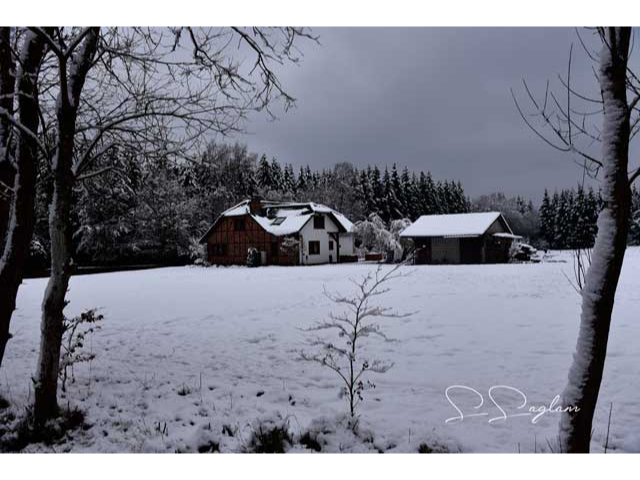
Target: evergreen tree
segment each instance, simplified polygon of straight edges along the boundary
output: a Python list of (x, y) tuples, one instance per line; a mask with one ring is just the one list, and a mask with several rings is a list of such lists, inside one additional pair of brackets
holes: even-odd
[(432, 177), (430, 172), (427, 172), (426, 177), (426, 193), (424, 198), (425, 206), (425, 211), (423, 214), (429, 215), (442, 213), (440, 206), (440, 199), (439, 199), (437, 187)]
[(542, 202), (539, 213), (540, 217), (540, 235), (549, 247), (554, 246), (555, 212), (553, 209), (550, 196), (547, 189), (545, 189)]
[(438, 200), (438, 213), (443, 214), (447, 214), (452, 213), (449, 208), (451, 203), (449, 187), (449, 183), (446, 181), (438, 181), (436, 187), (436, 192)]
[(291, 164), (287, 164), (284, 169), (283, 174), (282, 188), (282, 192), (287, 195), (294, 195), (296, 192), (296, 183), (295, 174), (293, 168)]
[(417, 218), (416, 198), (415, 185), (416, 179), (415, 174), (411, 175), (410, 176), (408, 168), (404, 167), (401, 179), (401, 201), (403, 205), (403, 209), (405, 216), (413, 221)]
[(358, 200), (360, 203), (365, 217), (367, 217), (373, 212), (372, 197), (372, 189), (369, 176), (365, 170), (360, 171), (359, 179)]
[(304, 176), (307, 187), (307, 190), (311, 190), (315, 187), (314, 182), (314, 176), (311, 171), (309, 165), (305, 166)]
[(572, 240), (571, 248), (588, 248), (592, 246), (590, 235), (589, 220), (589, 216), (587, 200), (583, 187), (579, 186), (575, 195), (572, 214), (571, 223), (575, 230)]
[(372, 197), (372, 202), (373, 206), (372, 213), (381, 213), (384, 207), (384, 191), (381, 173), (377, 165), (371, 170), (370, 179), (370, 184), (371, 182), (373, 196)]
[(258, 185), (260, 189), (268, 191), (273, 189), (273, 182), (271, 165), (269, 163), (265, 154), (263, 154), (260, 159), (257, 172), (256, 178)]
[(271, 168), (271, 188), (278, 192), (283, 192), (283, 173), (282, 169), (280, 165), (275, 157), (273, 157), (271, 163), (270, 170)]
[(454, 195), (454, 213), (467, 213), (469, 210), (469, 203), (465, 195), (461, 182), (458, 181), (456, 184), (452, 183), (452, 187)]
[(392, 207), (395, 212), (393, 218), (402, 218), (406, 216), (405, 208), (405, 204), (403, 196), (403, 191), (400, 176), (397, 169), (397, 165), (394, 163), (392, 166), (390, 181), (391, 192), (395, 203)]
[(420, 172), (418, 179), (417, 186), (417, 197), (418, 201), (417, 216), (425, 215), (429, 215), (430, 211), (428, 199), (429, 194), (428, 189), (427, 178), (424, 172)]
[(305, 173), (302, 167), (300, 167), (300, 170), (298, 175), (296, 187), (296, 192), (299, 194), (303, 194), (307, 192), (308, 186)]
[(401, 188), (400, 180), (396, 170), (395, 165), (390, 174), (386, 167), (383, 179), (384, 191), (384, 201), (385, 209), (383, 210), (385, 217), (384, 217), (387, 222), (405, 217), (404, 216), (403, 207), (399, 199), (398, 193)]

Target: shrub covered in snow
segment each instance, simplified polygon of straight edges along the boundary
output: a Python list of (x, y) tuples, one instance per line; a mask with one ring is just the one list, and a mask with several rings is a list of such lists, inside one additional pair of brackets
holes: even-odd
[(361, 252), (374, 252), (386, 254), (388, 261), (399, 262), (403, 259), (404, 249), (400, 241), (399, 233), (412, 223), (409, 219), (392, 220), (389, 226), (376, 214), (371, 214), (366, 220), (356, 223), (354, 227), (355, 231), (356, 244)]
[(379, 450), (374, 446), (374, 437), (372, 432), (362, 428), (354, 432), (351, 426), (351, 418), (347, 414), (333, 418), (325, 417), (321, 417), (314, 419), (298, 438), (298, 443), (303, 446), (308, 450), (325, 453), (360, 453), (375, 452)]
[(198, 426), (193, 434), (185, 444), (176, 448), (176, 453), (220, 453), (221, 435), (217, 433), (211, 423), (208, 423), (203, 425)]
[(283, 240), (280, 247), (280, 251), (285, 255), (292, 256), (296, 256), (299, 254), (300, 242), (295, 238), (291, 236), (286, 236)]
[(252, 247), (248, 249), (246, 263), (247, 267), (259, 267), (261, 264), (261, 256), (259, 251), (255, 248)]
[(0, 452), (18, 452), (25, 451), (30, 445), (41, 444), (49, 446), (63, 443), (69, 440), (72, 431), (87, 427), (85, 420), (85, 413), (80, 409), (73, 407), (68, 407), (60, 410), (59, 415), (54, 419), (48, 421), (43, 425), (35, 425), (32, 409), (27, 408), (21, 416), (16, 415), (11, 408), (0, 412)]
[(265, 417), (257, 420), (253, 426), (253, 431), (249, 440), (245, 447), (245, 451), (249, 453), (285, 453), (293, 445), (293, 438), (289, 431), (289, 424), (287, 419), (282, 419), (279, 414), (273, 417)]
[(207, 265), (207, 257), (206, 246), (200, 243), (199, 239), (195, 237), (190, 237), (187, 251), (187, 255), (189, 259), (193, 264), (198, 265)]
[(34, 236), (30, 244), (28, 263), (29, 267), (36, 270), (40, 269), (44, 269), (50, 266), (50, 261), (49, 250), (47, 246), (42, 240)]

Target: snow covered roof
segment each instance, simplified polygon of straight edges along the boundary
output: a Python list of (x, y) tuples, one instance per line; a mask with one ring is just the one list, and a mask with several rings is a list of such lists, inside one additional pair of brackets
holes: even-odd
[(313, 217), (313, 213), (307, 214), (293, 216), (289, 215), (284, 217), (269, 218), (255, 215), (251, 215), (253, 219), (257, 221), (265, 231), (275, 236), (287, 235), (299, 232), (309, 220)]
[(514, 240), (522, 239), (524, 237), (517, 235), (516, 235), (509, 233), (494, 233), (493, 235), (494, 237), (511, 239)]
[(268, 216), (252, 214), (250, 207), (250, 200), (245, 200), (223, 212), (199, 241), (203, 243), (221, 218), (249, 215), (267, 232), (277, 236), (288, 235), (299, 232), (310, 219), (316, 214), (326, 214), (331, 216), (335, 223), (347, 233), (353, 232), (354, 225), (342, 214), (324, 205), (311, 202), (283, 202), (261, 201), (262, 210), (270, 212)]
[(484, 234), (498, 218), (502, 218), (510, 233), (511, 231), (500, 212), (483, 212), (481, 213), (449, 214), (443, 215), (428, 215), (422, 216), (411, 225), (401, 232), (400, 237), (467, 237), (480, 236)]

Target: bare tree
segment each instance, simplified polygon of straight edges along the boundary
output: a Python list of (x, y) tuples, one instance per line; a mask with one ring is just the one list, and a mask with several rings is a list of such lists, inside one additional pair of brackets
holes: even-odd
[(329, 320), (318, 322), (306, 330), (313, 332), (328, 330), (337, 331), (340, 342), (339, 345), (327, 339), (319, 338), (312, 341), (311, 345), (320, 348), (316, 353), (301, 352), (302, 360), (316, 362), (336, 373), (343, 384), (343, 391), (348, 402), (351, 428), (356, 429), (358, 424), (357, 407), (363, 399), (364, 389), (376, 387), (370, 380), (365, 381), (365, 375), (370, 372), (385, 374), (394, 364), (382, 360), (366, 358), (362, 351), (362, 341), (369, 336), (377, 336), (385, 340), (389, 340), (378, 323), (372, 320), (376, 318), (405, 318), (413, 313), (397, 313), (392, 308), (371, 304), (372, 300), (388, 292), (387, 283), (404, 275), (398, 271), (403, 264), (399, 264), (385, 272), (380, 265), (374, 272), (370, 272), (358, 282), (353, 281), (357, 288), (353, 297), (325, 291), (325, 295), (335, 304), (346, 309), (341, 312), (329, 314)]
[(581, 295), (584, 287), (588, 270), (591, 264), (592, 254), (592, 248), (586, 247), (579, 247), (572, 250), (571, 252), (573, 265), (573, 279), (569, 278), (565, 273), (565, 276), (571, 285), (578, 294)]
[[(286, 108), (295, 101), (281, 86), (273, 69), (273, 64), (298, 60), (297, 39), (301, 37), (313, 38), (306, 30), (297, 28), (253, 29), (232, 28), (174, 29), (89, 27), (85, 28), (54, 28), (51, 32), (35, 27), (29, 31), (45, 42), (51, 54), (42, 74), (48, 86), (42, 97), (41, 113), (44, 132), (38, 145), (44, 156), (51, 159), (54, 189), (49, 218), (49, 229), (51, 240), (51, 274), (42, 305), (42, 334), (35, 390), (34, 418), (39, 424), (57, 414), (57, 385), (66, 293), (73, 270), (71, 217), (72, 193), (76, 182), (102, 173), (113, 166), (92, 170), (93, 165), (113, 148), (124, 146), (144, 154), (187, 159), (193, 156), (200, 143), (213, 134), (226, 134), (240, 130), (248, 112), (266, 110), (274, 99), (283, 99)], [(250, 65), (235, 60), (229, 52), (235, 47), (243, 55), (253, 59)]]
[(38, 76), (46, 50), (45, 43), (39, 35), (27, 32), (19, 37), (18, 33), (7, 27), (3, 27), (0, 31), (0, 155), (1, 161), (10, 163), (15, 172), (13, 185), (6, 187), (10, 194), (10, 212), (6, 238), (4, 242), (0, 264), (0, 367), (7, 343), (11, 336), (9, 328), (18, 290), (23, 278), (23, 273), (34, 228), (34, 205), (37, 173), (39, 113), (38, 102)]
[[(594, 73), (600, 88), (601, 98), (592, 98), (575, 90), (571, 83), (571, 50), (567, 77), (560, 78), (566, 97), (566, 103), (549, 90), (549, 83), (542, 99), (537, 101), (525, 82), (524, 87), (535, 111), (533, 117), (524, 114), (516, 100), (516, 105), (524, 120), (544, 142), (559, 150), (577, 155), (590, 174), (600, 179), (604, 204), (598, 220), (598, 231), (591, 259), (581, 291), (582, 305), (581, 319), (576, 349), (563, 396), (563, 405), (577, 408), (562, 414), (559, 430), (560, 449), (564, 452), (589, 452), (593, 420), (603, 374), (615, 295), (625, 254), (629, 225), (631, 198), (631, 184), (640, 174), (640, 168), (629, 171), (629, 145), (640, 125), (640, 81), (628, 64), (632, 34), (631, 28), (611, 28), (595, 29), (600, 49), (598, 54), (593, 53), (578, 33), (580, 42), (589, 56), (598, 66)], [(591, 111), (580, 110), (575, 104), (581, 101), (597, 108)], [(588, 145), (601, 145), (601, 153), (587, 150)], [(602, 120), (602, 129), (592, 123), (593, 118)], [(533, 125), (531, 118), (541, 119), (541, 126)], [(586, 142), (578, 146), (579, 140)]]

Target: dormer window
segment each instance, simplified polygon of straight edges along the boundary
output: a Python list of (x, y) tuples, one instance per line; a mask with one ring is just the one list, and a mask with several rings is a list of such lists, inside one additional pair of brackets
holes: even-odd
[(325, 217), (321, 215), (317, 215), (315, 216), (314, 217), (314, 229), (322, 230), (325, 229)]
[(272, 221), (272, 225), (277, 226), (277, 225), (281, 225), (285, 220), (286, 217), (277, 217)]

